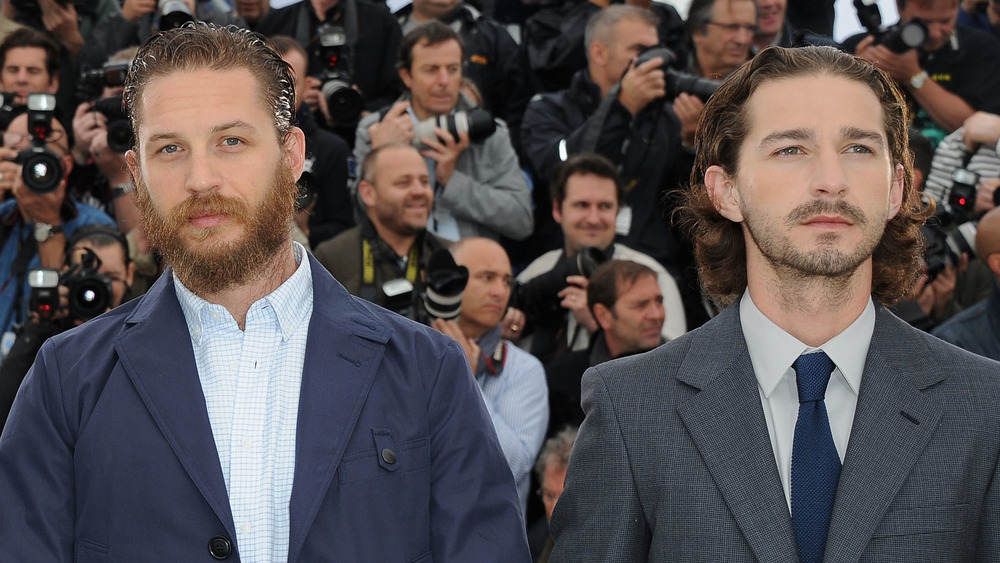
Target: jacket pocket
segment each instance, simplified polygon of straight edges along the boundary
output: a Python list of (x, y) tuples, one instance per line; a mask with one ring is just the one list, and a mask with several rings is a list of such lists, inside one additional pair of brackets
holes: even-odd
[(100, 562), (107, 561), (109, 548), (105, 545), (82, 538), (77, 538), (74, 559), (75, 563), (81, 563)]
[(895, 509), (887, 512), (875, 530), (873, 537), (880, 538), (936, 533), (951, 533), (963, 531), (966, 526), (968, 504), (921, 507)]
[(429, 437), (398, 444), (392, 439), (391, 433), (384, 429), (373, 429), (375, 448), (345, 455), (338, 469), (338, 478), (341, 485), (395, 474), (400, 475), (429, 468)]

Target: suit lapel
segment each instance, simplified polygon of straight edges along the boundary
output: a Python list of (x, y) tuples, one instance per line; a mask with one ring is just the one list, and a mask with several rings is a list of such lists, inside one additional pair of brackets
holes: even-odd
[(191, 479), (224, 525), (230, 538), (236, 538), (228, 497), (194, 356), (188, 328), (174, 290), (171, 273), (165, 272), (144, 297), (142, 302), (125, 321), (128, 327), (114, 343), (121, 363), (155, 422)]
[[(757, 559), (762, 562), (787, 562), (789, 555), (797, 553), (787, 504), (780, 481), (762, 407), (756, 379), (740, 326), (737, 304), (731, 306), (714, 321), (718, 330), (713, 332), (699, 331), (678, 373), (679, 380), (701, 390), (678, 408), (679, 414), (726, 502)], [(711, 354), (701, 353), (711, 349)]]
[(350, 294), (329, 275), (323, 266), (312, 258), (314, 309), (310, 322), (300, 397), (296, 435), (296, 459), (293, 489), (290, 504), (289, 563), (297, 560), (310, 527), (334, 476), (367, 397), (390, 335), (390, 329), (374, 316), (355, 305)]
[(876, 527), (932, 436), (943, 412), (941, 405), (923, 395), (922, 390), (942, 380), (944, 376), (919, 337), (909, 334), (913, 329), (879, 306), (873, 337), (863, 375), (855, 417), (836, 496), (824, 561), (835, 562), (857, 562), (869, 542)]

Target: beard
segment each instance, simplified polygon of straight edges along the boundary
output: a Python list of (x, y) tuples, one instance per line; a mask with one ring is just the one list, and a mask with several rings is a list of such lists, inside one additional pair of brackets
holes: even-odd
[[(173, 209), (163, 213), (152, 201), (149, 192), (139, 173), (135, 179), (135, 201), (148, 240), (165, 258), (181, 282), (195, 294), (204, 295), (247, 284), (267, 275), (272, 261), (281, 248), (290, 242), (290, 219), (293, 213), (298, 190), (292, 170), (282, 162), (276, 166), (269, 188), (258, 205), (252, 208), (244, 201), (213, 192), (189, 197)], [(191, 218), (206, 215), (224, 215), (227, 223), (220, 227), (196, 227), (190, 223)], [(243, 230), (234, 241), (218, 241), (223, 229), (236, 228)]]
[(818, 236), (819, 247), (814, 250), (804, 251), (796, 247), (790, 239), (759, 219), (760, 215), (749, 209), (741, 202), (741, 208), (745, 219), (744, 224), (750, 237), (760, 250), (765, 259), (777, 269), (790, 274), (799, 279), (815, 277), (839, 278), (852, 274), (867, 260), (871, 257), (882, 236), (886, 222), (873, 223), (861, 209), (844, 201), (813, 200), (794, 208), (785, 219), (784, 225), (790, 230), (803, 221), (820, 214), (835, 214), (846, 218), (862, 231), (862, 239), (852, 251), (845, 252), (835, 246), (842, 236), (838, 233), (825, 233)]

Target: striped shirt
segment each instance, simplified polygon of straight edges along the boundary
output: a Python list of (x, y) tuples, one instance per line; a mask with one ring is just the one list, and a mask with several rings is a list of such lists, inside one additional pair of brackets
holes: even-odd
[[(961, 167), (968, 153), (968, 149), (962, 138), (964, 128), (960, 128), (944, 138), (935, 150), (931, 165), (931, 170), (926, 180), (925, 193), (934, 199), (936, 203), (950, 209), (948, 202), (952, 187), (951, 173), (956, 169)], [(971, 159), (967, 167), (968, 170), (979, 173), (981, 178), (995, 178), (1000, 177), (1000, 160), (993, 145), (981, 145)]]
[(293, 242), (297, 267), (293, 274), (273, 292), (252, 304), (246, 315), (245, 329), (241, 330), (227, 308), (206, 301), (191, 292), (174, 276), (178, 296), (191, 336), (196, 362), (236, 528), (236, 544), (241, 561), (248, 563), (287, 560), (289, 539), (289, 506), (295, 467), (295, 437), (300, 388), (309, 322), (312, 314), (313, 292), (310, 264), (303, 247)]

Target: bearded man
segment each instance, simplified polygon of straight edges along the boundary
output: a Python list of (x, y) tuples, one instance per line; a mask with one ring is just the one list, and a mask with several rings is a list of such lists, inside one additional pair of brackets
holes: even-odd
[(126, 154), (147, 236), (172, 266), (143, 297), (47, 342), (19, 392), (0, 443), (0, 544), (10, 560), (78, 561), (99, 558), (114, 560), (354, 561), (410, 560), (529, 560), (516, 489), (486, 410), (459, 346), (446, 337), (352, 297), (290, 237), (290, 223), (304, 158), (304, 136), (291, 122), (295, 98), (291, 69), (262, 37), (243, 30), (196, 24), (153, 36), (136, 54), (125, 91), (137, 144)]

